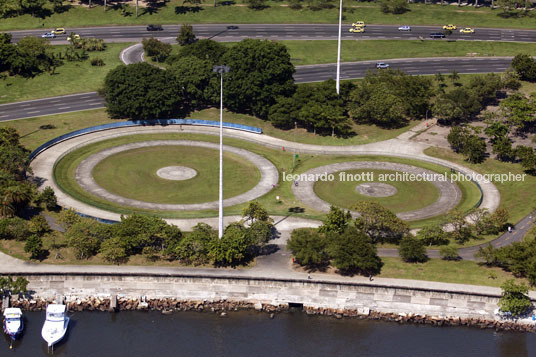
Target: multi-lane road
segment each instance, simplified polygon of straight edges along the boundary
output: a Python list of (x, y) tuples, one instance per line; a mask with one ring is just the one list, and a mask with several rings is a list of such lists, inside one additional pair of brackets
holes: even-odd
[[(326, 24), (247, 24), (236, 25), (237, 29), (228, 29), (229, 25), (225, 24), (210, 24), (208, 25), (193, 25), (196, 36), (200, 38), (210, 38), (221, 41), (238, 41), (245, 38), (272, 39), (277, 40), (327, 40), (336, 39), (338, 35), (338, 25)], [(101, 38), (109, 42), (139, 42), (144, 38), (153, 37), (174, 39), (177, 35), (181, 25), (163, 25), (163, 31), (147, 31), (145, 26), (123, 26), (80, 28), (66, 28), (67, 33), (74, 32), (79, 34), (83, 37), (94, 37)], [(407, 32), (398, 31), (398, 25), (367, 25), (365, 33), (349, 33), (350, 25), (343, 25), (342, 34), (343, 39), (429, 39), (429, 34), (442, 31), (442, 26), (411, 26), (411, 31)], [(474, 34), (460, 34), (459, 29), (463, 27), (459, 26), (448, 38), (452, 40), (507, 41), (536, 42), (536, 30), (501, 29), (493, 28), (477, 28)], [(39, 36), (52, 29), (12, 31), (13, 39), (16, 41), (25, 36)], [(53, 43), (66, 43), (67, 35), (62, 35), (50, 40)], [(466, 24), (464, 26), (470, 26), (473, 24)], [(439, 39), (435, 41), (447, 41)]]
[[(502, 72), (508, 68), (511, 61), (510, 57), (469, 58), (462, 57), (458, 58), (437, 58), (399, 59), (387, 61), (392, 68), (402, 70), (411, 75), (424, 74), (449, 73), (455, 70), (460, 73)], [(84, 110), (95, 109), (105, 107), (102, 98), (95, 92), (36, 100), (0, 105), (0, 121), (10, 120), (55, 114)], [(325, 64), (323, 65), (297, 66), (294, 77), (297, 83), (322, 81), (336, 77), (336, 64)], [(341, 67), (341, 79), (347, 79), (362, 78), (368, 70), (374, 70), (376, 61), (365, 61), (353, 63), (343, 63)]]
[[(219, 41), (236, 41), (246, 38), (289, 40), (309, 40), (336, 39), (338, 34), (338, 25), (316, 24), (290, 25), (282, 24), (240, 25), (214, 24), (212, 25), (194, 25), (194, 32), (198, 38), (212, 38)], [(387, 60), (391, 67), (400, 69), (411, 75), (428, 75), (438, 73), (449, 73), (454, 70), (461, 73), (501, 72), (509, 68), (511, 57), (493, 57), (475, 58), (463, 57), (461, 58), (435, 58)], [(0, 105), (0, 121), (10, 120), (100, 108), (104, 106), (103, 99), (93, 92), (21, 102)], [(101, 38), (108, 42), (138, 42), (147, 37), (155, 37), (172, 42), (179, 31), (180, 25), (163, 25), (164, 31), (147, 31), (145, 26), (122, 26), (83, 28), (67, 28), (67, 33), (75, 32), (84, 37), (94, 37)], [(350, 25), (344, 25), (343, 32), (343, 39), (396, 39), (400, 40), (428, 38), (429, 33), (441, 31), (441, 26), (412, 26), (411, 32), (399, 32), (396, 25), (367, 25), (365, 33), (356, 34), (348, 32)], [(456, 30), (448, 39), (453, 40), (520, 41), (529, 42), (536, 42), (536, 30), (521, 30), (477, 28), (475, 34), (462, 34)], [(336, 68), (334, 64), (297, 66), (294, 78), (299, 83), (321, 81), (336, 77)], [(364, 61), (352, 63), (343, 63), (341, 67), (341, 79), (362, 78), (368, 70), (374, 70), (376, 61)], [(121, 58), (124, 63), (135, 63), (142, 60), (143, 50), (140, 44), (122, 52)], [(25, 36), (40, 36), (45, 30), (11, 31), (15, 41)], [(66, 43), (66, 35), (62, 35), (50, 41), (54, 44)], [(428, 41), (448, 41), (442, 39)]]

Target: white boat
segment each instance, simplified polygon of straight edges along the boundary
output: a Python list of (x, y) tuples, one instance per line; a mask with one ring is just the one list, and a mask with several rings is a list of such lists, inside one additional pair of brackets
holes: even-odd
[(6, 308), (3, 315), (4, 316), (3, 323), (3, 327), (4, 333), (10, 336), (13, 341), (20, 335), (23, 330), (23, 323), (22, 312), (20, 308)]
[(46, 319), (43, 326), (42, 331), (42, 336), (44, 340), (48, 343), (48, 347), (52, 347), (56, 343), (62, 339), (66, 333), (69, 321), (69, 317), (66, 314), (66, 306), (59, 304), (51, 304), (47, 306), (46, 313)]

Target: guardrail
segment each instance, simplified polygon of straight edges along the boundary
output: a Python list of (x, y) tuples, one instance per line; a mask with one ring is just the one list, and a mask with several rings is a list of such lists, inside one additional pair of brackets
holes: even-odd
[[(142, 126), (157, 126), (180, 125), (191, 125), (204, 126), (219, 127), (219, 121), (215, 121), (195, 119), (155, 119), (157, 120), (131, 121), (127, 121), (105, 124), (82, 129), (65, 134), (55, 138), (43, 144), (34, 150), (29, 156), (30, 161), (34, 159), (37, 155), (52, 146), (56, 145), (56, 144), (74, 137), (90, 133), (113, 129), (125, 127)], [(223, 128), (232, 129), (244, 131), (257, 134), (262, 134), (262, 129), (256, 127), (233, 123), (223, 122)]]

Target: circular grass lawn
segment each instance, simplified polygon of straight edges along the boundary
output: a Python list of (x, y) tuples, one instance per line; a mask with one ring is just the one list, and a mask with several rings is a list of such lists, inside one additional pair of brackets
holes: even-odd
[[(344, 171), (348, 174), (353, 175), (370, 172), (374, 173), (374, 180), (368, 181), (339, 181), (339, 173), (334, 173), (335, 180), (331, 181), (317, 181), (314, 185), (314, 191), (319, 198), (338, 207), (349, 209), (358, 201), (371, 201), (376, 202), (396, 213), (407, 212), (423, 208), (435, 202), (439, 197), (439, 190), (433, 183), (422, 181), (379, 181), (379, 174), (393, 174), (397, 171), (387, 170), (363, 169)], [(359, 194), (356, 189), (356, 186), (368, 182), (379, 182), (389, 184), (397, 189), (397, 193), (391, 196), (385, 197), (375, 197)]]
[[(146, 202), (170, 204), (189, 204), (209, 202), (218, 200), (219, 164), (219, 150), (190, 146), (175, 146), (171, 145), (147, 147), (128, 150), (109, 156), (98, 163), (93, 170), (93, 176), (97, 184), (101, 187), (112, 193), (128, 198)], [(260, 180), (260, 172), (254, 164), (235, 154), (224, 152), (223, 161), (224, 198), (229, 198), (248, 191), (254, 187)], [(170, 166), (183, 166), (194, 169), (197, 173), (195, 177), (185, 180), (170, 180), (159, 177), (156, 172), (162, 168)]]

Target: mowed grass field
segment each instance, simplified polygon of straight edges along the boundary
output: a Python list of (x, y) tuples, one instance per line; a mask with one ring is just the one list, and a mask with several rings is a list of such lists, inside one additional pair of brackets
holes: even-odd
[[(146, 202), (170, 204), (187, 204), (217, 201), (219, 196), (219, 153), (216, 149), (188, 146), (170, 146), (148, 147), (128, 150), (108, 157), (97, 164), (93, 171), (94, 178), (98, 185), (108, 191), (124, 197)], [(224, 198), (229, 198), (246, 192), (253, 188), (260, 180), (260, 171), (253, 163), (233, 153), (225, 152), (223, 163)], [(158, 170), (170, 166), (184, 166), (196, 170), (197, 175), (191, 179), (178, 181), (163, 179), (156, 174)]]
[[(320, 198), (341, 208), (350, 209), (357, 201), (364, 200), (378, 203), (396, 213), (411, 211), (419, 209), (429, 205), (436, 201), (439, 197), (439, 190), (431, 182), (419, 181), (379, 181), (380, 175), (391, 174), (395, 174), (396, 171), (367, 169), (353, 170), (343, 171), (348, 175), (358, 175), (370, 173), (374, 176), (372, 181), (350, 181), (340, 180), (339, 172), (334, 174), (335, 181), (317, 181), (314, 186), (314, 191)], [(373, 197), (360, 194), (356, 191), (356, 186), (368, 182), (379, 182), (391, 185), (398, 190), (394, 195), (386, 197)]]
[[(88, 52), (89, 57), (86, 61), (80, 62), (69, 62), (64, 59), (64, 64), (56, 69), (55, 74), (43, 73), (33, 78), (24, 78), (20, 76), (12, 76), (0, 81), (0, 103), (5, 103), (77, 93), (95, 91), (102, 87), (104, 79), (107, 73), (121, 63), (119, 56), (122, 50), (130, 45), (126, 43), (118, 44), (112, 44), (108, 43), (105, 51)], [(92, 66), (90, 63), (90, 58), (102, 58), (106, 64), (103, 66)], [(53, 46), (54, 51), (61, 52), (65, 51), (66, 46)]]
[[(426, 40), (422, 41), (416, 40), (359, 40), (359, 34), (356, 34), (355, 41), (347, 40), (341, 41), (341, 61), (348, 62), (402, 58), (439, 57), (490, 56), (514, 56), (519, 53), (524, 53), (536, 56), (536, 43), (493, 42), (479, 41), (458, 41), (454, 42)], [(324, 40), (312, 41), (298, 40), (300, 41), (278, 41), (287, 47), (291, 57), (291, 61), (296, 65), (306, 65), (328, 63), (335, 63), (337, 59), (337, 41)], [(375, 65), (371, 65), (372, 70)]]
[[(139, 16), (135, 17), (135, 7), (126, 5), (125, 10), (108, 6), (106, 13), (103, 6), (83, 7), (64, 2), (66, 12), (52, 14), (43, 18), (26, 15), (3, 19), (0, 23), (0, 30), (10, 30), (32, 28), (51, 29), (55, 27), (69, 27), (114, 25), (142, 25), (152, 23), (170, 24), (185, 23), (297, 23), (329, 23), (336, 24), (338, 20), (338, 3), (333, 3), (334, 7), (330, 9), (310, 10), (305, 3), (303, 9), (296, 10), (290, 9), (288, 1), (266, 1), (267, 8), (260, 10), (249, 9), (243, 1), (237, 1), (235, 5), (214, 7), (214, 0), (202, 0), (198, 6), (192, 3), (185, 3), (181, 0), (172, 0), (150, 9), (139, 7)], [(360, 20), (370, 24), (380, 24), (441, 25), (452, 23), (460, 27), (489, 27), (534, 28), (534, 18), (523, 15), (521, 11), (514, 11), (511, 16), (504, 16), (503, 11), (499, 9), (447, 6), (436, 4), (410, 4), (408, 12), (396, 15), (383, 13), (377, 3), (354, 2), (345, 4), (343, 16), (345, 24)], [(44, 7), (50, 9), (51, 4)]]
[[(515, 223), (528, 214), (536, 209), (536, 176), (526, 175), (523, 181), (518, 181), (494, 182), (501, 195), (500, 207), (504, 208), (510, 212), (510, 222)], [(425, 150), (427, 155), (444, 159), (461, 164), (472, 169), (481, 174), (506, 174), (511, 173), (514, 175), (525, 173), (520, 164), (507, 163), (492, 159), (486, 159), (482, 164), (471, 164), (464, 160), (463, 156), (446, 149), (432, 147)]]

